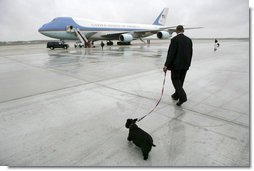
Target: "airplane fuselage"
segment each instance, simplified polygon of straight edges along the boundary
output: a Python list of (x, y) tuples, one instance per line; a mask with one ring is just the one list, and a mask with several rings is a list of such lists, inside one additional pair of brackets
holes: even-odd
[(54, 19), (50, 22), (42, 26), (39, 30), (40, 33), (46, 36), (62, 40), (78, 40), (84, 45), (88, 45), (91, 41), (104, 40), (109, 40), (109, 43), (112, 44), (111, 40), (119, 40), (119, 43), (129, 44), (132, 40), (139, 39), (143, 41), (142, 38), (150, 36), (156, 34), (158, 39), (168, 39), (172, 34), (175, 30), (175, 26), (173, 27), (165, 26), (167, 13), (168, 13), (168, 8), (164, 8), (158, 16), (151, 25), (145, 24), (118, 23), (106, 22), (102, 22), (91, 20), (79, 18), (65, 17), (58, 17)]
[(101, 22), (91, 20), (87, 20), (78, 18), (64, 17), (59, 17), (52, 20), (52, 21), (48, 23), (43, 25), (39, 30), (40, 33), (46, 36), (62, 40), (78, 40), (77, 36), (70, 31), (69, 33), (66, 28), (71, 26), (74, 28), (79, 29), (81, 33), (87, 37), (88, 39), (93, 41), (100, 40), (119, 40), (119, 36), (114, 36), (108, 37), (104, 35), (110, 34), (119, 33), (132, 33), (132, 34), (135, 40), (136, 39), (142, 37), (146, 37), (151, 35), (155, 33), (151, 33), (147, 32), (141, 36), (135, 32), (150, 30), (157, 30), (163, 27), (164, 26), (154, 25), (139, 24), (123, 23)]
[[(108, 40), (107, 45), (111, 45), (114, 43), (110, 40), (119, 40), (118, 44), (130, 44), (131, 41), (137, 39), (144, 40), (141, 38), (147, 37), (152, 35), (156, 35), (158, 39), (169, 39), (172, 35), (172, 33), (176, 31), (176, 26), (165, 26), (167, 14), (168, 14), (168, 8), (164, 8), (152, 24), (148, 25), (149, 24), (140, 24), (122, 23), (102, 22), (91, 20), (79, 18), (65, 17), (58, 17), (54, 19), (50, 22), (42, 26), (39, 30), (40, 33), (46, 36), (62, 40), (78, 40), (85, 47), (89, 47), (90, 43), (91, 42), (99, 40)], [(195, 28), (187, 28), (190, 29), (197, 29)]]

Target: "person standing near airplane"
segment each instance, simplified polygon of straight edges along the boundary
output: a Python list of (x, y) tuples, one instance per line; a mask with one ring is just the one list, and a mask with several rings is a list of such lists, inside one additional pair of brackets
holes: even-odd
[(105, 44), (104, 45), (103, 41), (101, 41), (101, 47), (103, 51), (103, 48)]
[(171, 70), (171, 77), (172, 83), (175, 89), (175, 93), (171, 95), (172, 99), (175, 100), (180, 100), (175, 104), (180, 107), (183, 103), (187, 101), (187, 96), (183, 88), (183, 84), (185, 79), (186, 74), (191, 64), (192, 56), (193, 52), (192, 45), (192, 40), (183, 34), (184, 30), (183, 26), (179, 24), (176, 28), (176, 30), (177, 36), (171, 39), (171, 42), (168, 51), (167, 57), (163, 70), (166, 74), (167, 70)]
[(215, 39), (214, 50), (215, 52), (219, 47), (220, 45), (217, 39)]

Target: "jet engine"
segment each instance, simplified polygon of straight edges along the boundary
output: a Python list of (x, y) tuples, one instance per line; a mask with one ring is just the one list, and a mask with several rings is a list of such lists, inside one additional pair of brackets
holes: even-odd
[(157, 37), (160, 39), (167, 39), (171, 36), (170, 35), (167, 31), (161, 31), (157, 33)]
[(133, 36), (130, 34), (122, 34), (119, 36), (119, 40), (122, 42), (131, 42), (133, 40)]

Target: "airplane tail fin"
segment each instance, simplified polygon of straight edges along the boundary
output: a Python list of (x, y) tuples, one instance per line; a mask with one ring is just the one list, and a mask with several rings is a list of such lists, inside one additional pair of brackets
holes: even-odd
[(156, 19), (153, 24), (154, 25), (163, 25), (164, 26), (165, 25), (168, 12), (168, 8), (164, 8), (162, 12), (160, 14)]

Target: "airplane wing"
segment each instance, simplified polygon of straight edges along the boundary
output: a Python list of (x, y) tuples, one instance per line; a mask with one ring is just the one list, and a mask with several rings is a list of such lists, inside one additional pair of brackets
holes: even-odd
[[(166, 31), (170, 33), (171, 35), (174, 32), (176, 32), (176, 26), (171, 26), (169, 27), (160, 27), (159, 29), (149, 30), (139, 30), (128, 32), (129, 31), (123, 32), (118, 32), (102, 35), (101, 36), (105, 38), (112, 39), (118, 39), (121, 34), (125, 34), (128, 33), (133, 35), (133, 37), (137, 38), (149, 36), (157, 33), (160, 31)], [(195, 29), (199, 29), (204, 27), (190, 27), (188, 28), (183, 28), (186, 30)]]
[(113, 33), (102, 35), (100, 36), (102, 37), (110, 39), (118, 39), (120, 35), (126, 33), (130, 33), (128, 32), (116, 32), (118, 33)]
[[(202, 27), (184, 27), (184, 30), (199, 29), (204, 28)], [(174, 29), (170, 28), (169, 31), (176, 32), (176, 28), (172, 28)]]
[(138, 37), (149, 36), (153, 34), (155, 34), (160, 31), (167, 30), (175, 28), (175, 26), (173, 27), (161, 27), (160, 29), (148, 30), (139, 30), (133, 31), (127, 32), (129, 31), (123, 32), (119, 32), (113, 33), (102, 35), (101, 36), (106, 38), (113, 39), (118, 39), (121, 34), (125, 34), (127, 33), (131, 34), (135, 37)]

